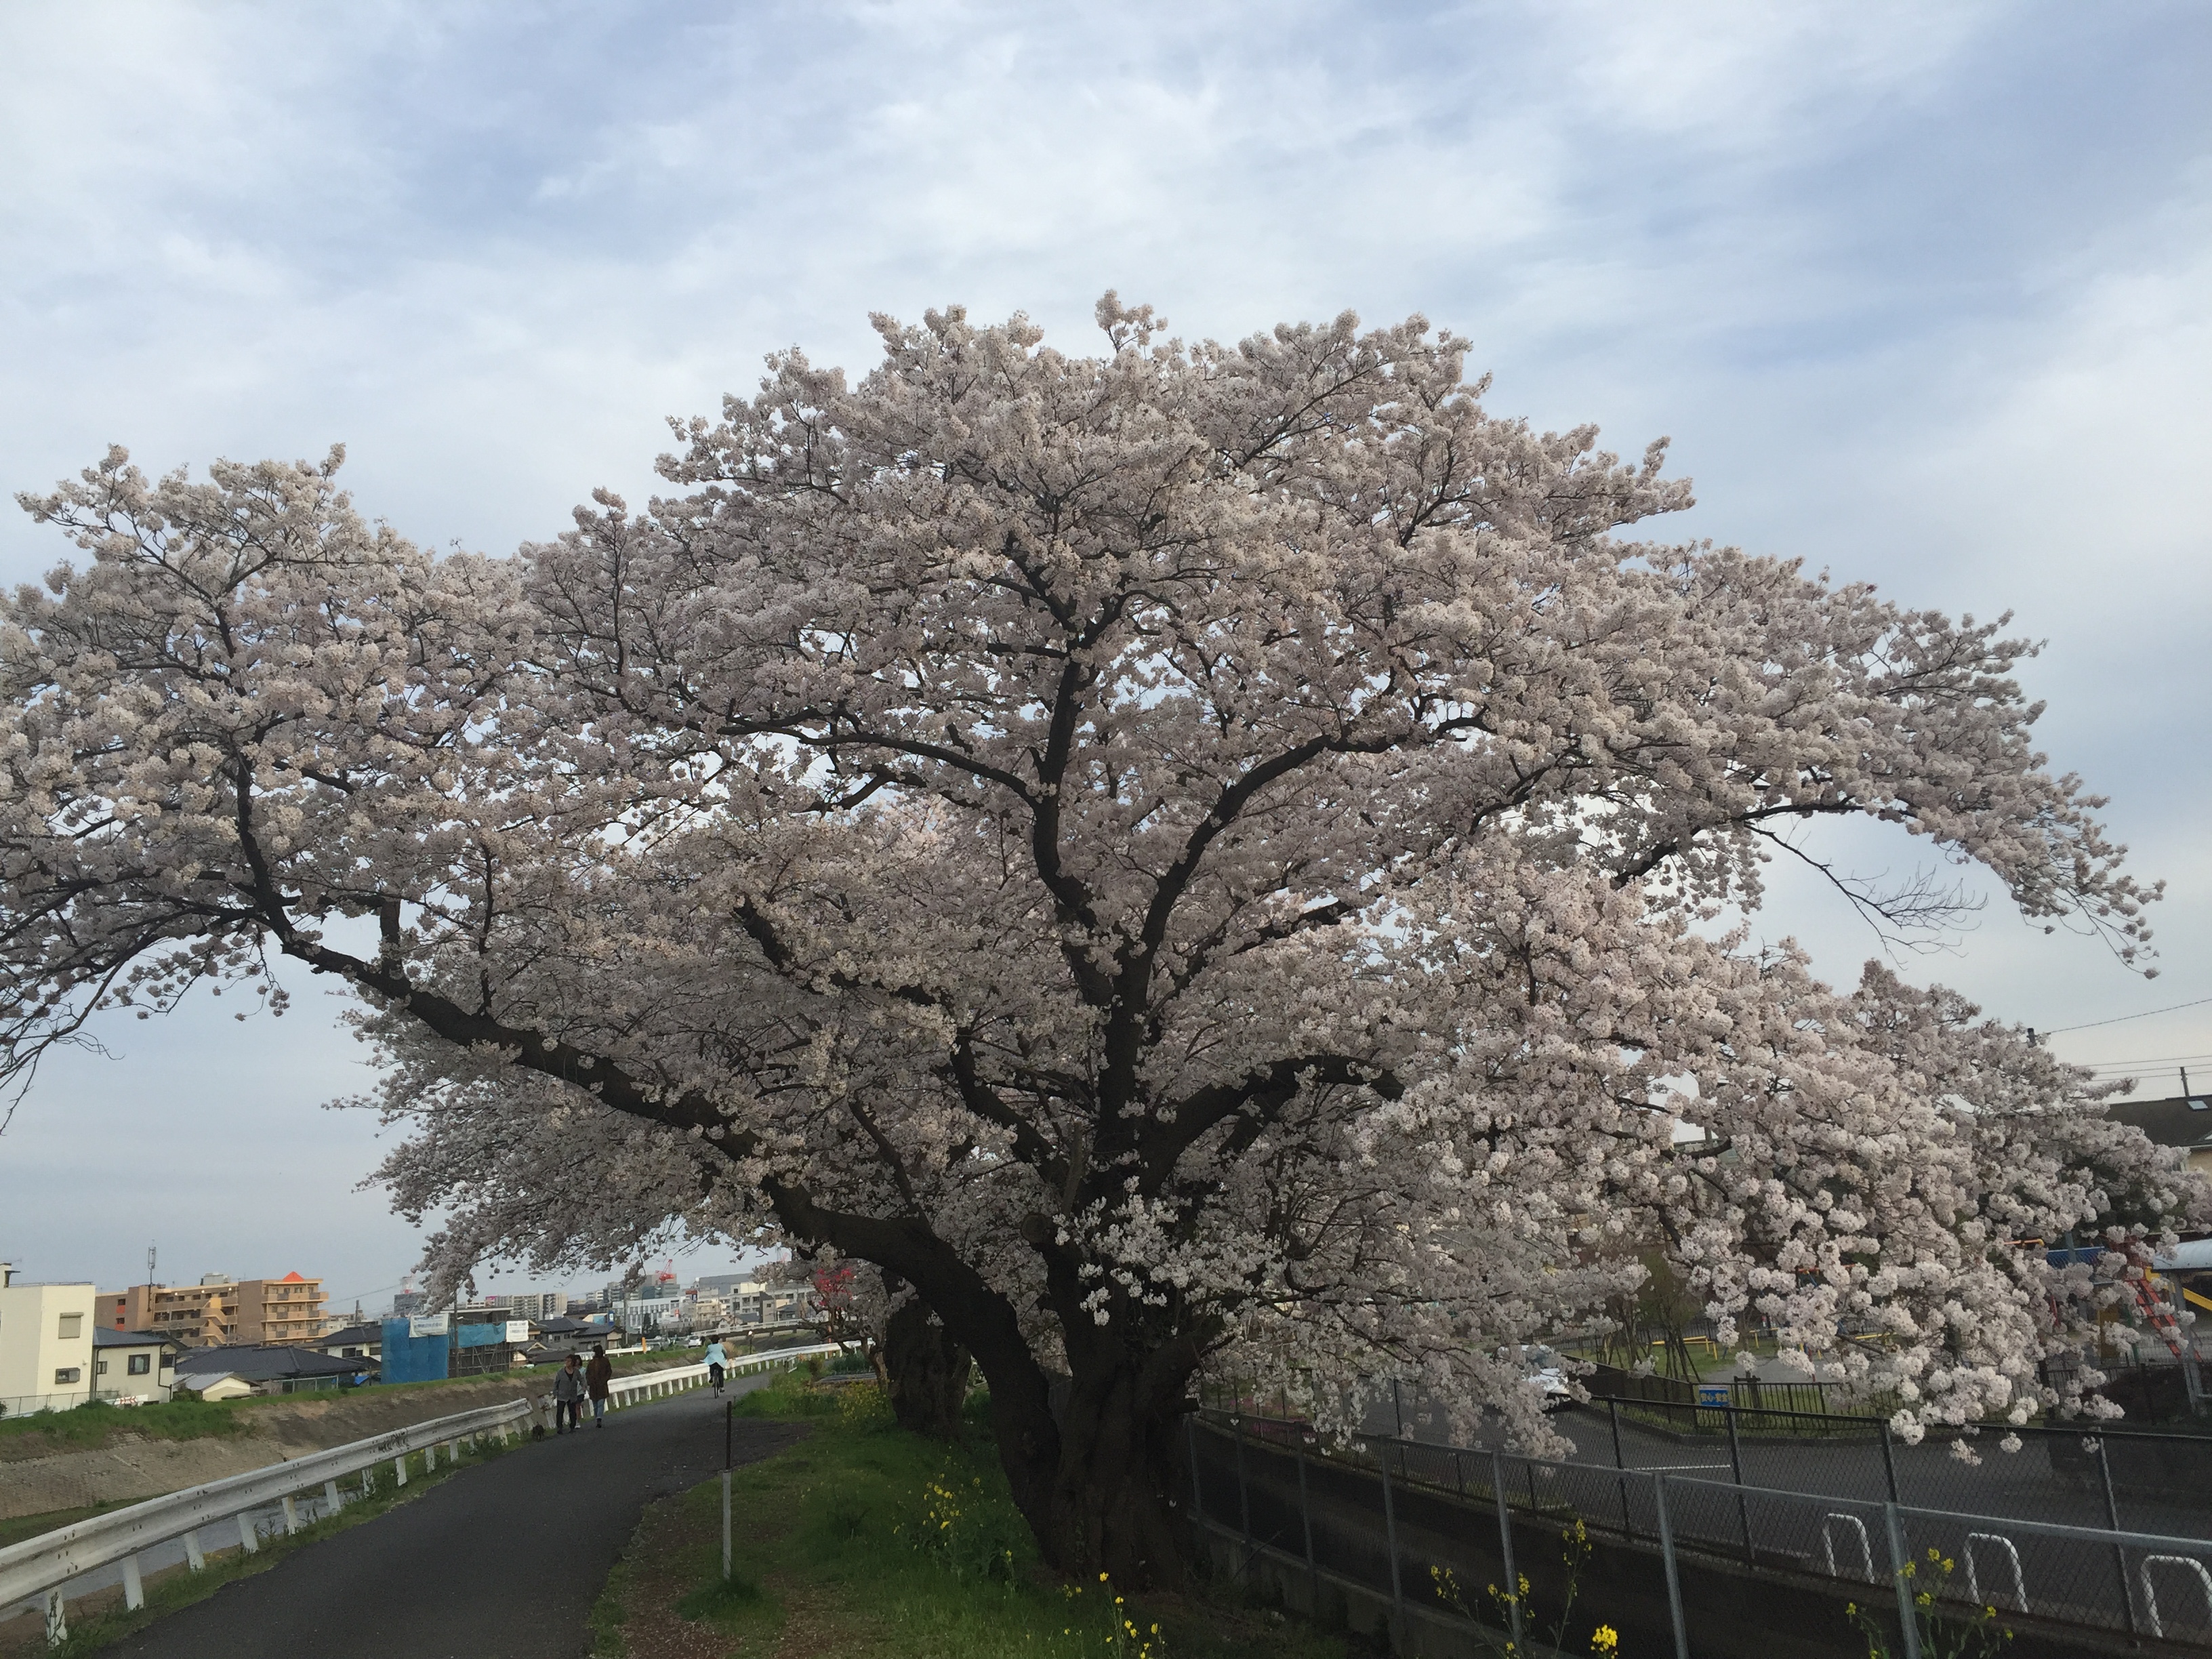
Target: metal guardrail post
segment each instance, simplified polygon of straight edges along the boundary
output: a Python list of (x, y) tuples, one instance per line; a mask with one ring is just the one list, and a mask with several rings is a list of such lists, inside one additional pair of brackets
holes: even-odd
[(1403, 1605), (1402, 1586), (1395, 1516), (1395, 1504), (1389, 1468), (1389, 1448), (1387, 1444), (1379, 1450), (1378, 1465), (1381, 1474), (1386, 1528), (1386, 1547), (1388, 1551), (1394, 1609), (1402, 1612)]
[(1245, 1554), (1241, 1574), (1248, 1574), (1255, 1553), (1251, 1522), (1249, 1486), (1246, 1468), (1245, 1446), (1242, 1418), (1232, 1419), (1236, 1441), (1236, 1457), (1240, 1507), (1240, 1516)]
[(1309, 1577), (1310, 1599), (1309, 1617), (1319, 1617), (1317, 1563), (1315, 1552), (1309, 1495), (1306, 1457), (1302, 1442), (1296, 1452), (1299, 1493), (1299, 1504), (1305, 1556)]
[(1493, 1450), (1493, 1492), (1498, 1521), (1512, 1641), (1516, 1650), (1522, 1647), (1523, 1638), (1522, 1600), (1514, 1555), (1510, 1510), (1504, 1478), (1502, 1455)]
[(1690, 1659), (1679, 1575), (1679, 1568), (1667, 1498), (1667, 1478), (1663, 1474), (1652, 1476), (1658, 1534), (1668, 1593), (1673, 1638), (1676, 1659)]
[(1196, 1436), (1196, 1416), (1186, 1415), (1187, 1446), (1190, 1473), (1192, 1510), (1194, 1521), (1203, 1524), (1204, 1515)]
[[(1618, 1399), (1608, 1397), (1607, 1401), (1613, 1448), (1615, 1456), (1617, 1470), (1625, 1472), (1626, 1467), (1620, 1431)], [(1625, 1536), (1632, 1540), (1634, 1536), (1627, 1486), (1624, 1472), (1617, 1480)]]
[(1885, 1419), (1881, 1423), (1881, 1440), (1886, 1478), (1888, 1501), (1893, 1504), (1899, 1502), (1900, 1498), (1893, 1449), (1893, 1436), (1888, 1420)]
[(1893, 1503), (1884, 1505), (1885, 1518), (1893, 1579), (1900, 1620), (1902, 1659), (1921, 1659), (1918, 1626), (1911, 1580), (1907, 1572), (1908, 1562), (1898, 1505)]
[[(2097, 1458), (2109, 1528), (2115, 1532), (2121, 1530), (2105, 1440), (2100, 1436), (2096, 1442)], [(2113, 1554), (2121, 1591), (2128, 1630), (2132, 1634), (2138, 1631), (2134, 1595), (2130, 1581), (2124, 1546), (2115, 1543)]]
[[(1732, 1406), (1723, 1407), (1728, 1429), (1733, 1482), (1740, 1490), (1744, 1485), (1735, 1408)], [(1747, 1502), (1740, 1491), (1736, 1501), (1744, 1556), (1747, 1564), (1755, 1565), (1755, 1557), (1748, 1523)]]

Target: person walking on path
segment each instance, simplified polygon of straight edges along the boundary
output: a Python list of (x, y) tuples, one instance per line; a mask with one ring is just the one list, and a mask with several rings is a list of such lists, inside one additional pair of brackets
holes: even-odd
[(556, 1376), (553, 1389), (556, 1412), (556, 1435), (580, 1426), (580, 1410), (586, 1388), (579, 1356), (571, 1353)]
[(585, 1366), (584, 1376), (592, 1411), (595, 1428), (603, 1426), (603, 1418), (609, 1401), (612, 1370), (603, 1345), (594, 1345), (592, 1359)]
[(708, 1368), (714, 1390), (718, 1395), (723, 1394), (726, 1361), (726, 1352), (720, 1340), (716, 1339), (709, 1343), (704, 1352), (704, 1360)]

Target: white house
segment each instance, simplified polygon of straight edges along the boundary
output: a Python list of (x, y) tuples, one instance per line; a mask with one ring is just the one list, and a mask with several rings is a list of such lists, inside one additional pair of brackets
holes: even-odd
[(124, 1404), (158, 1403), (170, 1399), (175, 1381), (174, 1363), (184, 1345), (172, 1335), (94, 1328), (93, 1390), (94, 1399)]
[(95, 1287), (91, 1284), (23, 1284), (14, 1282), (12, 1267), (0, 1262), (0, 1406), (9, 1414), (79, 1407), (91, 1400), (95, 1375), (94, 1342)]

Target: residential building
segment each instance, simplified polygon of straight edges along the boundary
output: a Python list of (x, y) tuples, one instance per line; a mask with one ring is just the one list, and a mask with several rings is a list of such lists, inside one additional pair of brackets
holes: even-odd
[(94, 1378), (94, 1345), (95, 1287), (90, 1284), (27, 1284), (15, 1282), (11, 1265), (0, 1262), (0, 1405), (9, 1415), (78, 1407), (90, 1401)]
[(367, 1322), (349, 1324), (337, 1329), (325, 1332), (307, 1346), (318, 1352), (334, 1358), (376, 1359), (380, 1357), (383, 1330), (381, 1322)]
[(143, 1285), (100, 1297), (100, 1322), (106, 1328), (158, 1333), (196, 1347), (310, 1341), (323, 1333), (325, 1311), (321, 1281), (292, 1272), (281, 1279), (234, 1280), (223, 1274), (205, 1275), (197, 1285), (173, 1286)]
[(380, 1367), (374, 1360), (327, 1356), (295, 1343), (185, 1350), (177, 1358), (175, 1387), (209, 1400), (333, 1389), (349, 1384), (377, 1380)]
[(2106, 1109), (2111, 1119), (2140, 1127), (2154, 1144), (2185, 1150), (2189, 1168), (2212, 1175), (2212, 1094), (2195, 1093), (2154, 1100), (2108, 1102)]
[(267, 1344), (310, 1342), (324, 1331), (325, 1297), (320, 1279), (307, 1279), (295, 1270), (280, 1279), (242, 1281), (239, 1287), (240, 1317), (238, 1336), (240, 1342)]
[(173, 1337), (187, 1346), (219, 1346), (235, 1340), (239, 1316), (239, 1285), (226, 1274), (210, 1274), (195, 1285), (170, 1286), (149, 1284), (133, 1286), (124, 1291), (103, 1293), (100, 1298), (100, 1324), (109, 1329), (147, 1332)]
[(118, 1331), (96, 1325), (94, 1331), (93, 1399), (125, 1404), (158, 1403), (170, 1399), (174, 1382), (174, 1361), (184, 1347), (173, 1338), (150, 1334)]

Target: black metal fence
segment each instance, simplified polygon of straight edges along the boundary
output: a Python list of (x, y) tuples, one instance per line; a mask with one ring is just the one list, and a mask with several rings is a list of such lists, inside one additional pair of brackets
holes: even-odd
[[(1763, 1466), (1741, 1431), (1715, 1458), (1683, 1458), (1668, 1467), (1638, 1466), (1625, 1429), (1618, 1459), (1536, 1460), (1504, 1450), (1375, 1437), (1325, 1455), (1304, 1424), (1209, 1413), (1192, 1421), (1190, 1452), (1198, 1518), (1240, 1541), (1249, 1562), (1260, 1552), (1362, 1587), (1394, 1605), (1494, 1629), (1498, 1642), (1547, 1633), (1574, 1587), (1567, 1560), (1580, 1536), (1591, 1558), (1579, 1573), (1581, 1628), (1563, 1633), (1571, 1650), (1585, 1650), (1596, 1623), (1611, 1624), (1636, 1651), (1784, 1656), (1866, 1650), (1848, 1607), (1881, 1609), (1896, 1653), (1915, 1654), (1923, 1633), (1945, 1644), (1977, 1620), (2015, 1630), (2017, 1654), (2080, 1654), (2089, 1634), (2191, 1650), (2212, 1646), (2212, 1488), (2154, 1511), (2120, 1480), (2136, 1453), (2109, 1437), (2053, 1460), (2058, 1436), (2024, 1444), (2008, 1478), (1976, 1486), (1976, 1469), (1940, 1473), (1912, 1448), (1869, 1441), (1844, 1479), (1809, 1489), (1776, 1483), (1804, 1466)], [(2191, 1517), (2191, 1530), (2178, 1534), (2150, 1521), (2166, 1512)], [(2111, 1517), (2124, 1506), (2142, 1512), (2122, 1530)], [(2094, 1516), (2084, 1525), (2046, 1511)]]

